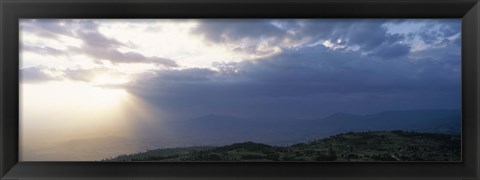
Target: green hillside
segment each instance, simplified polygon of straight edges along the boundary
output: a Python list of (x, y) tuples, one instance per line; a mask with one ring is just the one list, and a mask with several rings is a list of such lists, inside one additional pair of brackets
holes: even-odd
[(151, 150), (146, 152), (127, 155), (123, 155), (103, 161), (460, 161), (461, 147), (461, 141), (460, 136), (456, 135), (439, 134), (398, 131), (378, 131), (374, 132), (345, 133), (317, 140), (307, 143), (301, 143), (283, 147), (273, 146), (251, 142), (240, 143), (218, 147), (200, 147), (178, 148)]
[(123, 154), (118, 156), (114, 158), (110, 158), (102, 160), (103, 161), (154, 161), (171, 160), (178, 159), (187, 155), (190, 153), (198, 151), (203, 151), (215, 148), (216, 147), (206, 146), (194, 146), (196, 147), (175, 148), (157, 149), (153, 150), (149, 150), (145, 152), (143, 152), (132, 154)]

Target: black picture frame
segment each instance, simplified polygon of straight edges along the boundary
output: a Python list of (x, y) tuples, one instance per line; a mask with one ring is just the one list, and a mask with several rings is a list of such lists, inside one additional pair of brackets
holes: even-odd
[[(163, 179), (177, 178), (188, 179), (358, 179), (480, 179), (480, 157), (480, 109), (479, 105), (480, 101), (480, 4), (478, 0), (298, 0), (169, 0), (62, 0), (0, 0), (1, 44), (0, 83), (0, 179), (152, 179)], [(462, 162), (366, 162), (362, 163), (340, 162), (18, 162), (19, 83), (18, 79), (19, 41), (19, 18), (462, 18)]]

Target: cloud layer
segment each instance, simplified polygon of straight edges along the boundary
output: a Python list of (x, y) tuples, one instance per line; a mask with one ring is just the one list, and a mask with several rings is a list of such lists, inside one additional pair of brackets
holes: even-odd
[(315, 118), (338, 112), (369, 113), (387, 110), (408, 109), (460, 109), (460, 69), (461, 65), (460, 42), (460, 20), (393, 20), (363, 19), (341, 20), (337, 19), (319, 20), (226, 20), (115, 20), (21, 20), (21, 28), (23, 37), (22, 50), (24, 65), (21, 70), (23, 82), (68, 81), (93, 82), (101, 74), (130, 80), (114, 87), (123, 88), (161, 111), (165, 117), (186, 118), (210, 114), (219, 114), (250, 117), (256, 116), (269, 117)]

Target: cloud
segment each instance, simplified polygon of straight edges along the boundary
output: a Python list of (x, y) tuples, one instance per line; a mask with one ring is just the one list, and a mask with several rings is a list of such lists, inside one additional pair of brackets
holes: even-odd
[[(298, 48), (305, 45), (328, 41), (335, 47), (346, 47), (337, 50), (349, 50), (356, 49), (366, 54), (377, 56), (387, 59), (400, 57), (408, 54), (409, 44), (400, 44), (400, 42), (406, 38), (404, 35), (389, 33), (385, 24), (391, 21), (383, 20), (346, 20), (336, 19), (320, 20), (301, 19), (297, 20), (245, 20), (241, 21), (221, 20), (200, 21), (198, 26), (192, 33), (203, 35), (209, 40), (215, 43), (225, 43), (234, 46), (241, 46), (237, 49), (250, 53), (259, 53), (260, 46), (269, 46), (282, 49), (291, 49)], [(401, 46), (402, 51), (395, 49)], [(276, 53), (269, 53), (273, 55)]]
[(206, 38), (215, 42), (226, 42), (239, 41), (245, 39), (258, 39), (270, 37), (282, 36), (286, 34), (286, 32), (273, 24), (268, 20), (235, 20), (235, 21), (224, 19), (226, 20), (221, 19), (215, 20), (200, 20), (198, 25), (193, 31), (193, 33), (198, 33), (205, 36)]
[[(368, 55), (380, 57), (384, 59), (389, 59), (404, 56), (408, 54), (410, 48), (408, 44), (399, 44), (406, 38), (404, 35), (394, 34), (390, 34), (385, 26), (385, 24), (390, 21), (383, 20), (329, 20), (334, 22), (327, 22), (332, 26), (329, 28), (330, 32), (322, 36), (316, 36), (320, 40), (327, 40), (337, 46), (341, 46), (346, 48), (341, 48), (338, 50), (352, 50), (354, 49)], [(307, 23), (317, 23), (321, 24), (324, 22), (317, 22), (313, 21)], [(315, 32), (311, 30), (304, 30), (307, 32)]]
[(68, 23), (66, 24), (63, 23), (63, 20), (53, 19), (22, 19), (20, 22), (20, 31), (24, 31), (35, 34), (36, 35), (40, 37), (55, 38), (57, 38), (62, 35), (72, 35), (72, 28)]
[(150, 57), (142, 55), (141, 53), (129, 51), (125, 52), (121, 52), (117, 49), (120, 47), (128, 47), (129, 45), (120, 42), (112, 38), (108, 38), (99, 32), (97, 23), (89, 22), (83, 25), (89, 27), (85, 28), (86, 32), (80, 31), (77, 33), (79, 38), (84, 42), (81, 48), (77, 49), (73, 49), (77, 52), (80, 52), (86, 54), (95, 58), (101, 59), (108, 60), (113, 63), (153, 63), (161, 65), (168, 67), (176, 67), (177, 65), (174, 61), (170, 59), (152, 56)]
[(213, 70), (206, 68), (188, 68), (190, 69), (178, 70), (165, 70), (157, 72), (156, 76), (158, 79), (156, 80), (169, 81), (181, 82), (190, 81), (205, 81), (209, 80), (210, 76), (212, 76), (216, 74)]
[(170, 59), (153, 56), (148, 57), (141, 54), (137, 52), (121, 52), (113, 48), (98, 46), (89, 46), (87, 45), (80, 48), (71, 48), (71, 51), (78, 53), (85, 54), (91, 57), (95, 58), (99, 60), (107, 60), (114, 64), (121, 63), (152, 63), (160, 65), (167, 67), (175, 67), (179, 66), (174, 61)]
[(248, 54), (252, 54), (259, 57), (263, 57), (275, 54), (281, 51), (281, 49), (286, 48), (296, 47), (302, 43), (303, 39), (299, 37), (295, 37), (289, 29), (285, 29), (287, 22), (288, 24), (296, 22), (291, 22), (281, 21), (285, 24), (280, 25), (271, 20), (266, 20), (258, 19), (254, 20), (250, 19), (234, 20), (234, 21), (226, 19), (217, 19), (213, 20), (198, 20), (198, 26), (191, 30), (191, 34), (202, 36), (208, 41), (215, 44), (221, 44), (230, 46), (232, 51)]
[(95, 79), (95, 77), (99, 75), (100, 74), (110, 73), (110, 70), (105, 68), (101, 68), (83, 69), (70, 69), (70, 68), (63, 71), (65, 73), (65, 77), (71, 80), (78, 81), (82, 81), (89, 82)]
[(451, 42), (448, 38), (457, 34), (461, 32), (461, 25), (459, 21), (453, 20), (445, 20), (441, 23), (433, 22), (429, 22), (425, 24), (425, 25), (418, 34), (418, 35), (423, 42), (427, 44), (446, 43)]
[[(213, 71), (206, 69), (189, 69), (170, 71), (161, 70), (148, 78), (142, 78), (127, 88), (130, 92), (164, 110), (172, 116), (197, 116), (214, 113), (241, 116), (270, 116), (281, 117), (292, 116), (310, 118), (317, 117), (338, 111), (363, 113), (394, 109), (439, 108), (459, 108), (460, 90), (460, 73), (454, 67), (458, 68), (459, 64), (446, 66), (444, 60), (436, 59), (421, 61), (413, 60), (406, 57), (398, 58), (386, 61), (376, 56), (365, 56), (358, 52), (350, 52), (340, 53), (323, 46), (314, 46), (293, 50), (289, 50), (273, 56), (255, 61), (220, 63), (215, 64), (217, 71)], [(461, 57), (452, 55), (450, 60), (458, 63)]]
[(387, 22), (386, 25), (388, 31), (394, 34), (400, 34), (407, 37), (402, 41), (407, 44), (411, 47), (411, 54), (420, 51), (428, 51), (432, 49), (441, 48), (448, 46), (455, 49), (449, 50), (452, 52), (461, 52), (457, 50), (461, 45), (461, 21), (454, 19), (426, 19), (422, 20), (418, 19), (412, 20), (406, 20), (394, 22)]
[(59, 73), (56, 69), (43, 66), (33, 66), (35, 67), (30, 67), (22, 69), (20, 69), (20, 78), (22, 83), (35, 83), (48, 81), (57, 80), (61, 80), (61, 77), (57, 75), (56, 77), (55, 73)]
[(44, 66), (41, 65), (37, 66), (24, 68), (20, 70), (21, 79), (22, 83), (41, 83), (51, 81), (72, 81), (88, 83), (96, 86), (109, 87), (122, 88), (129, 82), (125, 78), (129, 76), (125, 73), (102, 67), (92, 68), (71, 68), (63, 69), (51, 68)]
[(107, 49), (115, 48), (123, 46), (127, 46), (122, 43), (114, 39), (105, 37), (105, 36), (98, 32), (98, 27), (94, 25), (93, 29), (86, 29), (86, 32), (79, 31), (77, 36), (83, 41), (84, 45), (84, 46), (93, 47), (101, 47)]
[(29, 52), (42, 55), (51, 56), (58, 56), (65, 55), (66, 53), (65, 51), (47, 46), (43, 46), (27, 45), (23, 43), (22, 42), (21, 51), (24, 52)]
[[(132, 82), (124, 85), (128, 91), (159, 109), (168, 117), (191, 117), (209, 114), (220, 114), (240, 116), (273, 116), (278, 117), (293, 116), (303, 118), (320, 117), (337, 111), (357, 113), (375, 112), (394, 109), (447, 108), (460, 108), (460, 54), (458, 22), (449, 22), (443, 25), (443, 21), (436, 21), (431, 25), (436, 38), (417, 31), (402, 31), (402, 33), (392, 33), (390, 24), (410, 22), (406, 21), (372, 20), (307, 20), (201, 20), (191, 33), (204, 37), (211, 44), (219, 45), (228, 50), (261, 55), (252, 60), (243, 59), (236, 62), (228, 61), (217, 61), (209, 68), (178, 67), (174, 60), (158, 57), (144, 55), (129, 44), (123, 43), (112, 37), (107, 36), (98, 30), (99, 24), (93, 21), (72, 21), (71, 30), (57, 32), (81, 39), (83, 43), (77, 47), (69, 47), (70, 52), (87, 55), (94, 58), (98, 61), (107, 60), (115, 65), (119, 63), (152, 63), (166, 67), (146, 71), (134, 77)], [(99, 74), (112, 74), (112, 76), (123, 76), (122, 72), (117, 72), (105, 66), (104, 68), (65, 68), (61, 77), (77, 81), (92, 81)], [(24, 69), (26, 79), (50, 79), (45, 69)], [(25, 47), (37, 53), (55, 52), (55, 47)], [(421, 45), (426, 47), (422, 49), (411, 49)]]
[(387, 45), (383, 48), (381, 48), (374, 50), (373, 54), (382, 58), (387, 59), (399, 57), (409, 54), (410, 51), (410, 47), (406, 45), (402, 44), (390, 44), (392, 45)]
[[(64, 52), (68, 52), (70, 54), (82, 54), (100, 60), (106, 60), (112, 63), (152, 63), (167, 67), (176, 67), (177, 65), (173, 60), (166, 58), (151, 56), (146, 56), (139, 52), (130, 50), (124, 51), (118, 50), (121, 48), (125, 48), (129, 49), (134, 48), (130, 43), (123, 43), (113, 38), (110, 38), (101, 33), (99, 29), (99, 24), (93, 20), (74, 20), (42, 19), (40, 20), (22, 20), (21, 27), (23, 31), (37, 35), (39, 37), (44, 37), (61, 41), (60, 36), (66, 36), (75, 38), (81, 40), (82, 42), (80, 47), (68, 46)], [(54, 47), (43, 46), (34, 48), (28, 45), (26, 45), (27, 50), (38, 53), (48, 53), (59, 54), (62, 52), (55, 51)]]
[(346, 45), (356, 45), (361, 46), (363, 50), (369, 51), (385, 43), (389, 43), (392, 41), (386, 41), (393, 39), (394, 42), (400, 38), (396, 36), (389, 36), (386, 32), (386, 28), (382, 27), (383, 21), (364, 21), (362, 22), (354, 22), (345, 27), (343, 27), (343, 22), (341, 25), (337, 25), (337, 27), (342, 27), (342, 28), (338, 28), (334, 29), (333, 33), (336, 38), (341, 39), (345, 39)]

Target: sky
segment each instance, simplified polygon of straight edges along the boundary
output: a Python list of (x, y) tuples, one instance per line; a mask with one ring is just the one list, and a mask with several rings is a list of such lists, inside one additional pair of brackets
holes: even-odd
[[(364, 114), (393, 110), (428, 109), (460, 109), (461, 29), (461, 20), (457, 19), (129, 19), (21, 19), (20, 26), (21, 125), (25, 136), (36, 137), (40, 131), (46, 137), (57, 137), (59, 133), (66, 133), (62, 140), (104, 134), (107, 128), (111, 134), (125, 134), (126, 130), (138, 126), (158, 125), (160, 121), (178, 121), (210, 114), (215, 114), (239, 117), (262, 117), (266, 119), (313, 119), (327, 116), (337, 112)], [(35, 139), (25, 138), (34, 143)]]

